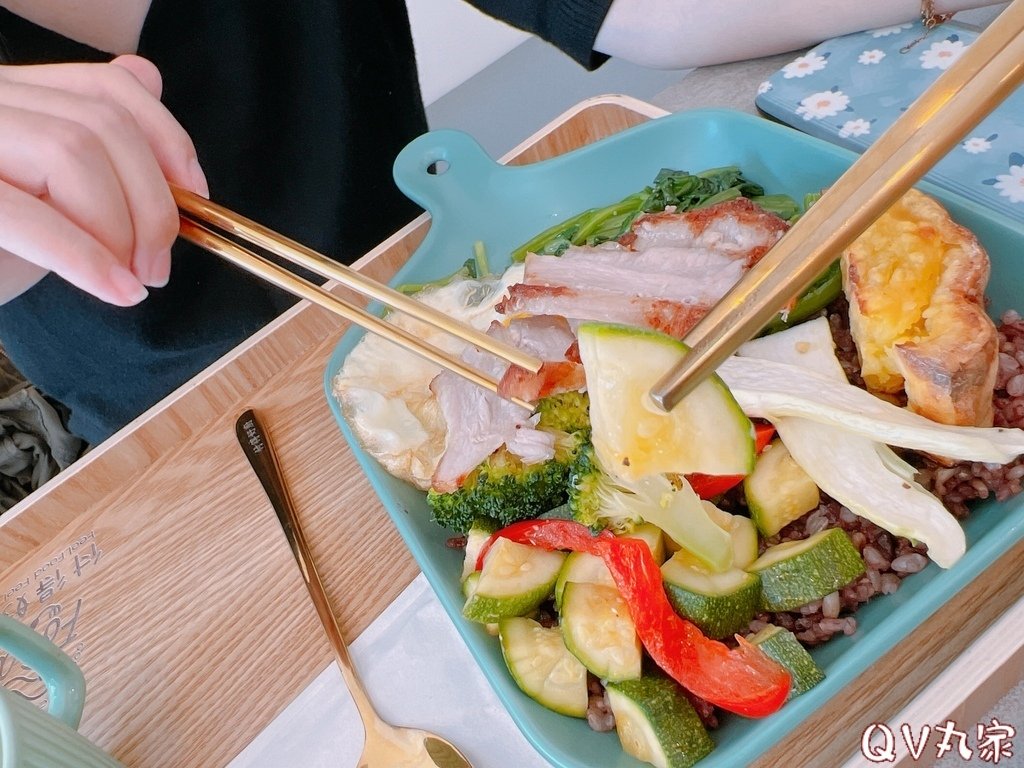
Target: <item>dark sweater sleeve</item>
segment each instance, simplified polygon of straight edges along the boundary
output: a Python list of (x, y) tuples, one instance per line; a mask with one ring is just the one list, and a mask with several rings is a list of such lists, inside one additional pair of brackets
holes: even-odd
[(611, 4), (612, 0), (466, 0), (472, 5), (487, 14), (533, 34), (554, 45), (587, 69), (594, 69), (607, 60), (607, 56), (593, 50), (594, 42)]
[(71, 40), (26, 20), (6, 9), (0, 7), (0, 64), (43, 64), (59, 62), (108, 62), (112, 56)]

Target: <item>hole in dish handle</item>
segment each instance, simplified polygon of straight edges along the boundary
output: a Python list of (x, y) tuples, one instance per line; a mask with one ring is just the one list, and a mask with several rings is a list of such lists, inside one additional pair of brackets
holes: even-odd
[(394, 163), (393, 172), (396, 183), (404, 194), (435, 216), (440, 210), (451, 210), (456, 206), (461, 210), (481, 199), (493, 175), (503, 170), (502, 166), (491, 159), (475, 140), (463, 131), (439, 130), (427, 133), (413, 140), (399, 154)]
[(426, 169), (426, 172), (431, 175), (441, 175), (447, 172), (450, 167), (450, 163), (446, 160), (442, 158), (429, 163)]

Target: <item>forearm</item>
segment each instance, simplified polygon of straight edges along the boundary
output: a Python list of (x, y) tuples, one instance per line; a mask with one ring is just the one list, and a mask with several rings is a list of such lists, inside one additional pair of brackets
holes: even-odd
[[(893, 25), (921, 18), (920, 0), (814, 0), (779, 2), (753, 2), (749, 0), (718, 0), (712, 4), (704, 0), (614, 0), (595, 41), (595, 50), (653, 68), (671, 69), (703, 66), (764, 56), (808, 47), (831, 37), (872, 28)], [(935, 12), (948, 12), (999, 4), (1006, 0), (935, 0)]]

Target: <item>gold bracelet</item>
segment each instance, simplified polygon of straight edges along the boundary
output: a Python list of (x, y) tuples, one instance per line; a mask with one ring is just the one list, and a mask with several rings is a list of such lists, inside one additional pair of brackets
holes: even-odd
[(956, 12), (944, 13), (936, 13), (934, 6), (934, 0), (922, 0), (921, 5), (921, 17), (925, 29), (929, 31), (953, 18)]
[(937, 27), (953, 18), (956, 12), (942, 13), (936, 13), (934, 6), (934, 0), (921, 0), (921, 20), (926, 32), (901, 48), (900, 53), (906, 54), (915, 46), (923, 40), (928, 37), (929, 33)]

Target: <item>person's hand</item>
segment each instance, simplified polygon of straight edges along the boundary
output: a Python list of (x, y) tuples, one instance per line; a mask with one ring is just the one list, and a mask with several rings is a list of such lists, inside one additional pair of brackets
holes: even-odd
[(170, 249), (178, 231), (178, 214), (167, 182), (208, 196), (207, 184), (190, 137), (159, 101), (162, 79), (152, 63), (135, 56), (121, 56), (109, 64), (64, 64), (29, 66), (0, 66), (0, 247), (9, 267), (14, 256), (26, 262), (0, 273), (0, 292), (13, 288), (2, 283), (33, 272), (51, 271), (108, 303), (125, 306), (136, 304), (147, 296), (146, 286), (165, 286), (170, 273)]

